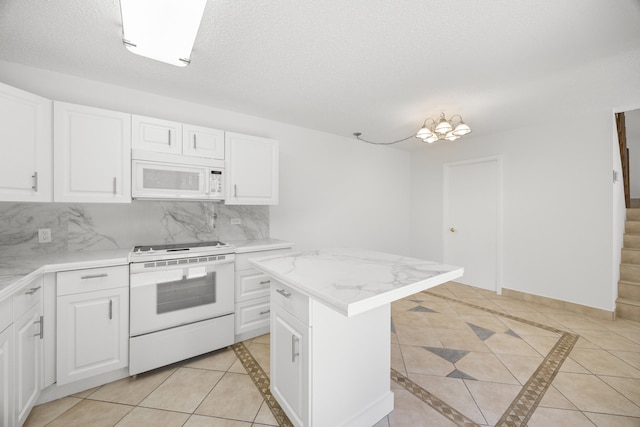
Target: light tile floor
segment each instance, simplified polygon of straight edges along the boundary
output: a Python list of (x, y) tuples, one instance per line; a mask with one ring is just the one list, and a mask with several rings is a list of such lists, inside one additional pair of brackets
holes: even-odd
[[(392, 304), (391, 344), (392, 348), (392, 387), (395, 394), (395, 410), (374, 427), (435, 426), (610, 426), (623, 427), (640, 426), (640, 323), (619, 319), (614, 322), (600, 320), (537, 304), (525, 302), (456, 283), (448, 283)], [(225, 349), (129, 379), (125, 379), (35, 407), (24, 426), (186, 426), (241, 427), (279, 425), (266, 400), (252, 380), (254, 369), (246, 370), (233, 349)], [(269, 335), (242, 343), (265, 378), (269, 371)]]

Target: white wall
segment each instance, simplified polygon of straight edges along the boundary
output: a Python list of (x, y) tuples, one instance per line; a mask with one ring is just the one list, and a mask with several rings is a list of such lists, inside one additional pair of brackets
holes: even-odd
[(409, 216), (410, 194), (409, 153), (390, 148), (370, 146), (354, 140), (259, 118), (130, 89), (12, 63), (0, 61), (0, 81), (51, 99), (163, 118), (276, 139), (280, 140), (280, 205), (270, 208), (271, 237), (290, 240), (301, 250), (330, 246), (355, 246), (408, 254), (410, 230)]
[(524, 86), (521, 106), (528, 116), (521, 121), (530, 124), (492, 134), (473, 133), (454, 143), (427, 146), (412, 155), (412, 221), (414, 233), (412, 252), (415, 256), (438, 260), (442, 259), (442, 168), (444, 163), (502, 154), (504, 163), (503, 200), (503, 287), (611, 311), (615, 308), (617, 277), (623, 215), (619, 206), (619, 186), (612, 183), (612, 165), (616, 165), (613, 153), (613, 110), (622, 111), (627, 106), (637, 106), (640, 100), (640, 51), (624, 54)]

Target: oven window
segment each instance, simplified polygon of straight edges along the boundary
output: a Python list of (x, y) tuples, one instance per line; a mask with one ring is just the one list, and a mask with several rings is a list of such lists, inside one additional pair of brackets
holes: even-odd
[(157, 314), (172, 312), (191, 308), (214, 303), (216, 302), (216, 272), (210, 272), (205, 275), (195, 277), (191, 277), (184, 275), (182, 280), (162, 283), (157, 284)]

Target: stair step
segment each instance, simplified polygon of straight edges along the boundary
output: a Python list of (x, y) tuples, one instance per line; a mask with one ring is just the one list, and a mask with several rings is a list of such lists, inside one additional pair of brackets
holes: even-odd
[(625, 221), (625, 233), (632, 234), (640, 234), (640, 220), (629, 220)]
[(625, 248), (629, 248), (640, 249), (640, 234), (629, 234), (625, 233), (623, 238), (624, 246)]
[(623, 298), (618, 298), (616, 301), (616, 316), (618, 317), (636, 321), (640, 321), (640, 301), (636, 300), (629, 299)]
[(624, 281), (640, 283), (640, 265), (622, 263), (624, 264), (620, 264), (620, 280)]
[(626, 218), (627, 220), (636, 221), (640, 221), (640, 208), (629, 208), (627, 209), (626, 210)]
[(633, 264), (640, 265), (640, 249), (627, 248), (623, 248), (621, 254), (621, 263), (628, 264)]
[(620, 298), (637, 300), (640, 301), (640, 283), (621, 280), (618, 283), (618, 295)]

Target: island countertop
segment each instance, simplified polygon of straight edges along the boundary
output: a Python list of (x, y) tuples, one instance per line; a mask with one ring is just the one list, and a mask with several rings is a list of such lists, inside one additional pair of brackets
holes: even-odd
[(350, 248), (332, 248), (279, 255), (248, 260), (254, 267), (309, 297), (314, 299), (349, 317), (370, 310), (462, 276), (465, 269), (456, 266), (369, 250)]

